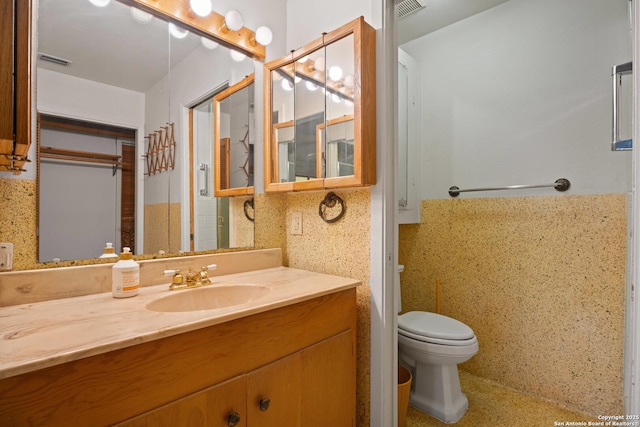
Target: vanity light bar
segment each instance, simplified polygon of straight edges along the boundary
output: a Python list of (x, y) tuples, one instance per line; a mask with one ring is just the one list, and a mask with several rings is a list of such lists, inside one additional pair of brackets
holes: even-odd
[(189, 31), (198, 35), (213, 39), (217, 42), (233, 50), (239, 51), (252, 58), (261, 59), (266, 58), (266, 50), (265, 46), (255, 42), (256, 38), (255, 32), (243, 26), (238, 30), (231, 30), (225, 26), (225, 16), (212, 12), (205, 17), (197, 16), (191, 9), (188, 1), (164, 0), (116, 0), (121, 3), (138, 8), (155, 16), (173, 23), (182, 27), (188, 27)]

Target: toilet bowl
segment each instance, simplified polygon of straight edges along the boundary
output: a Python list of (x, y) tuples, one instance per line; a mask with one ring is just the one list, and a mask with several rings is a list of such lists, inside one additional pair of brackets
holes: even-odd
[(468, 360), (476, 354), (479, 348), (477, 339), (472, 329), (460, 321), (435, 313), (413, 311), (398, 316), (399, 362), (412, 371), (413, 380), (409, 403), (416, 408), (446, 423), (456, 423), (468, 409), (468, 400), (460, 387), (457, 365)]

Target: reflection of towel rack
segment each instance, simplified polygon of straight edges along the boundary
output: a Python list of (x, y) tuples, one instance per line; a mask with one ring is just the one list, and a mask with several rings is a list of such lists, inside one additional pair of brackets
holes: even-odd
[(552, 184), (526, 185), (517, 185), (498, 187), (493, 187), (469, 189), (460, 189), (455, 186), (450, 187), (448, 191), (451, 197), (456, 197), (462, 192), (487, 191), (501, 190), (516, 189), (539, 188), (548, 187), (554, 187), (558, 191), (563, 192), (568, 190), (570, 186), (570, 181), (561, 177)]
[(612, 151), (632, 150), (632, 139), (620, 140), (619, 137), (619, 119), (620, 121), (619, 112), (620, 104), (619, 97), (619, 91), (623, 75), (627, 75), (632, 74), (633, 67), (631, 62), (626, 63), (612, 67), (613, 87), (613, 104), (612, 145), (611, 147)]

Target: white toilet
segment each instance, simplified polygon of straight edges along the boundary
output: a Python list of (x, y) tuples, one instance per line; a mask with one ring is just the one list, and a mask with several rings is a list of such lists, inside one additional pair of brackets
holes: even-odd
[[(477, 339), (472, 329), (460, 321), (434, 313), (413, 311), (398, 316), (398, 324), (399, 362), (412, 371), (413, 379), (410, 395), (410, 405), (446, 423), (455, 423), (464, 415), (468, 408), (468, 400), (460, 387), (457, 365), (468, 360), (476, 354), (479, 348)], [(399, 273), (397, 287), (399, 291)], [(400, 265), (399, 272), (404, 268)]]

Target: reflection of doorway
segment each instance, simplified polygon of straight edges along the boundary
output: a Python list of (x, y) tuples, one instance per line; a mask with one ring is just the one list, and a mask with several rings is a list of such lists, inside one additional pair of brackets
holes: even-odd
[(230, 221), (229, 214), (229, 198), (215, 198), (214, 193), (214, 167), (216, 160), (214, 156), (213, 126), (214, 120), (213, 98), (215, 94), (225, 89), (226, 85), (206, 99), (189, 109), (190, 131), (190, 146), (192, 162), (191, 187), (190, 250), (199, 251), (223, 248), (228, 248), (230, 239), (229, 232)]
[(112, 242), (119, 252), (124, 245), (135, 249), (135, 130), (46, 115), (40, 115), (39, 120), (38, 148), (39, 172), (38, 176), (39, 206), (38, 218), (39, 226), (39, 261), (44, 262), (58, 258), (62, 260), (99, 257), (106, 242)]

